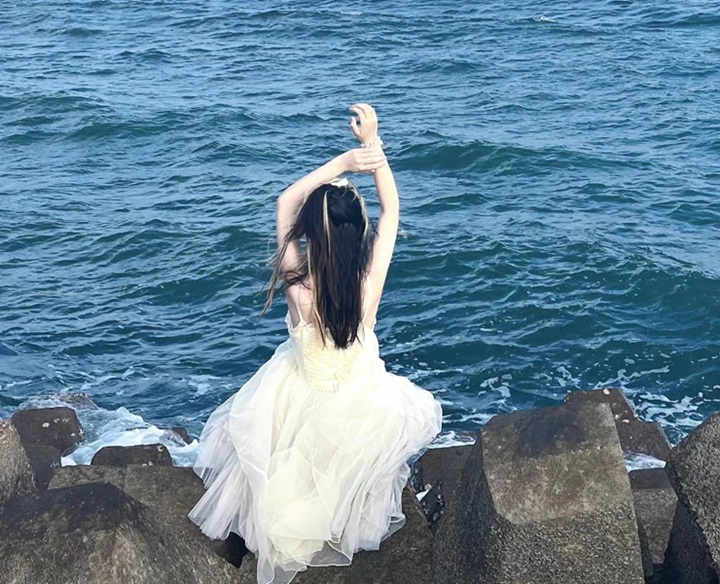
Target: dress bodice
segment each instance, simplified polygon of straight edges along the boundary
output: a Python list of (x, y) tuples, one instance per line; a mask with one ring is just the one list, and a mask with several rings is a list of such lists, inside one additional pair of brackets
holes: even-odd
[(325, 345), (315, 325), (301, 320), (297, 325), (292, 326), (289, 311), (286, 317), (291, 346), (295, 355), (299, 370), (311, 386), (320, 391), (336, 391), (340, 385), (362, 372), (369, 373), (367, 367), (380, 361), (378, 341), (373, 328), (362, 323), (357, 339), (347, 348), (339, 349), (333, 345), (332, 337), (327, 336)]

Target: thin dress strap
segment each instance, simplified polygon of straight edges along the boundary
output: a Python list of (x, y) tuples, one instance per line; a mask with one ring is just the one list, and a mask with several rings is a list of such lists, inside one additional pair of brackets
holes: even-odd
[(299, 318), (299, 323), (304, 324), (306, 325), (307, 323), (304, 318), (302, 312), (302, 310), (300, 302), (300, 285), (296, 286), (296, 306)]

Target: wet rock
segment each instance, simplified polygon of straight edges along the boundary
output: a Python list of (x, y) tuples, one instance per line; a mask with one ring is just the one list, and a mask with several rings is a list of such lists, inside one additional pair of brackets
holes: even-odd
[(648, 490), (672, 490), (672, 486), (664, 468), (651, 468), (647, 469), (639, 469), (630, 471), (629, 476), (631, 488), (633, 492)]
[(637, 453), (649, 455), (663, 461), (667, 461), (671, 450), (671, 445), (661, 427), (655, 422), (644, 421), (639, 419), (632, 405), (620, 389), (599, 389), (586, 391), (574, 391), (565, 396), (565, 403), (571, 405), (585, 403), (607, 403), (612, 411), (623, 451), (630, 453)]
[(84, 432), (73, 409), (66, 407), (49, 408), (20, 410), (14, 413), (11, 419), (13, 424), (17, 430), (23, 445), (40, 445), (51, 446), (58, 449), (63, 456), (69, 453), (84, 437)]
[(612, 412), (607, 403), (581, 403), (499, 415), (490, 420), (482, 430), (458, 481), (454, 504), (442, 521), (435, 537), (434, 564), (435, 582), (446, 584), (529, 584), (595, 582), (606, 584), (641, 584), (644, 580), (632, 495)]
[(171, 455), (165, 446), (161, 444), (151, 444), (147, 445), (125, 446), (109, 446), (101, 448), (93, 457), (91, 465), (117, 466), (140, 465), (150, 466), (154, 465), (171, 466), (173, 463)]
[(472, 449), (472, 444), (428, 449), (413, 466), (414, 488), (418, 491), (428, 491), (421, 501), (421, 507), (428, 521), (433, 532), (437, 529), (437, 524), (444, 510), (452, 506), (456, 485), (465, 463)]
[(669, 479), (677, 494), (678, 501), (665, 560), (665, 583), (680, 582), (684, 584), (717, 584), (720, 579), (720, 414), (716, 413), (707, 419), (675, 447), (666, 466)]
[[(443, 483), (438, 483), (430, 487), (419, 500), (420, 507), (427, 521), (432, 533), (436, 532), (438, 524), (446, 507), (445, 500), (443, 494)], [(453, 492), (449, 490), (448, 492)]]
[(241, 558), (247, 552), (243, 542), (239, 537), (234, 536), (222, 541), (208, 539), (186, 515), (205, 492), (200, 478), (188, 467), (147, 467), (129, 466), (126, 473), (124, 490), (150, 508), (156, 515), (156, 521), (165, 531), (181, 534), (186, 538), (191, 539), (213, 551), (236, 566), (240, 566)]
[(187, 444), (191, 444), (193, 442), (193, 438), (189, 435), (186, 429), (182, 426), (173, 426), (175, 427), (161, 428), (168, 431), (169, 431), (178, 436), (181, 440)]
[[(411, 488), (406, 486), (403, 493), (403, 511), (406, 516), (406, 524), (398, 531), (381, 543), (379, 551), (362, 551), (355, 554), (351, 565), (340, 567), (335, 566), (310, 568), (300, 573), (293, 579), (292, 584), (432, 584), (431, 563), (432, 536)], [(244, 560), (240, 568), (237, 584), (257, 584), (257, 562), (250, 553)]]
[(629, 473), (635, 508), (646, 583), (651, 584), (661, 584), (663, 576), (663, 568), (665, 552), (668, 545), (677, 499), (676, 495), (663, 468), (634, 470)]
[(60, 451), (52, 446), (27, 444), (24, 448), (34, 474), (36, 484), (38, 489), (43, 490), (47, 488), (50, 481), (57, 469), (61, 468), (61, 458)]
[(163, 532), (150, 515), (146, 507), (113, 485), (106, 483), (93, 483), (50, 490), (37, 494), (17, 496), (7, 502), (0, 517), (0, 555), (3, 559), (3, 573), (12, 575), (14, 583), (91, 584), (175, 584), (179, 582), (191, 582), (199, 584), (218, 584), (234, 582), (236, 570), (225, 561), (181, 536)]
[(188, 519), (187, 514), (204, 492), (204, 488), (199, 477), (189, 467), (147, 466), (131, 465), (126, 467), (83, 465), (64, 467), (57, 472), (50, 484), (50, 489), (104, 481), (113, 484), (146, 506), (157, 525), (164, 533), (175, 534), (206, 548), (237, 567), (246, 551), (243, 540), (235, 535), (225, 540), (211, 540), (202, 534), (195, 524)]
[(111, 484), (122, 490), (124, 489), (126, 468), (124, 467), (99, 466), (87, 465), (62, 466), (54, 475), (49, 485), (50, 489), (62, 488), (86, 484), (104, 482)]
[(72, 393), (67, 393), (57, 394), (55, 397), (61, 401), (73, 406), (89, 409), (98, 409), (98, 407), (88, 394), (84, 392), (74, 392)]
[(605, 388), (606, 389), (584, 390), (572, 391), (565, 396), (564, 401), (567, 404), (592, 403), (606, 403), (610, 406), (614, 419), (616, 423), (636, 420), (638, 418), (630, 401), (627, 399), (622, 390)]
[(646, 454), (666, 462), (670, 455), (671, 445), (661, 426), (656, 422), (637, 420), (635, 421), (623, 422), (618, 425), (618, 432), (624, 452)]
[(4, 504), (6, 500), (16, 495), (33, 492), (36, 486), (30, 462), (23, 448), (17, 431), (9, 420), (0, 420), (0, 507)]

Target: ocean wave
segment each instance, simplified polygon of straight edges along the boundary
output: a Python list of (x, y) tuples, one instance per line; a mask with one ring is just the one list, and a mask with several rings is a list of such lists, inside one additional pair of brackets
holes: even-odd
[(647, 162), (614, 156), (603, 156), (559, 147), (532, 148), (509, 144), (502, 144), (480, 141), (453, 144), (448, 139), (405, 146), (397, 152), (395, 167), (404, 171), (459, 171), (483, 173), (492, 172), (496, 174), (520, 176), (530, 174), (536, 177), (543, 176), (569, 167), (593, 169), (626, 167), (637, 168), (644, 168), (649, 166)]
[(655, 29), (658, 28), (684, 28), (717, 27), (720, 25), (720, 16), (715, 12), (697, 12), (683, 13), (682, 9), (668, 10), (667, 8), (661, 11), (656, 9), (649, 8), (643, 11), (643, 20), (637, 25), (641, 28)]
[(106, 30), (99, 28), (83, 27), (79, 26), (78, 26), (59, 29), (53, 32), (56, 34), (65, 35), (72, 37), (82, 38), (93, 37), (105, 34)]
[(89, 96), (79, 92), (59, 91), (52, 94), (38, 93), (11, 95), (6, 95), (0, 98), (0, 103), (7, 113), (16, 110), (21, 110), (41, 115), (62, 114), (73, 112), (108, 112), (113, 110), (107, 102), (99, 98)]

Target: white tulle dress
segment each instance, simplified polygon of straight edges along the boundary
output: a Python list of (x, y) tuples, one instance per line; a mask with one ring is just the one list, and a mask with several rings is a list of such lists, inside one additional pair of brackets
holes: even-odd
[(239, 534), (257, 558), (257, 579), (259, 584), (285, 584), (308, 566), (349, 565), (356, 550), (378, 550), (380, 542), (402, 527), (405, 521), (401, 506), (401, 494), (410, 474), (407, 459), (428, 445), (441, 430), (442, 409), (433, 395), (405, 378), (389, 373), (379, 355), (378, 341), (373, 327), (361, 325), (360, 339), (344, 351), (333, 347), (331, 338), (325, 348), (315, 327), (302, 320), (294, 328), (287, 314), (289, 338), (278, 347), (272, 357), (242, 387), (211, 414), (200, 436), (200, 451), (193, 470), (203, 479), (206, 491), (188, 515), (209, 538), (224, 539), (231, 531)]

